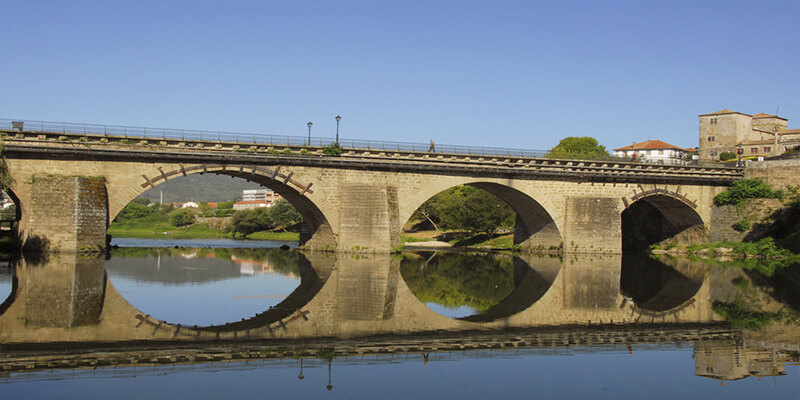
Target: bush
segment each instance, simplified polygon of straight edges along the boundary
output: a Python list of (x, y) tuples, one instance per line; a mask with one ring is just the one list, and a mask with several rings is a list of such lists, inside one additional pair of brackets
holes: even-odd
[(733, 224), (733, 229), (739, 232), (744, 232), (750, 230), (751, 226), (750, 222), (746, 219), (743, 219)]
[(732, 160), (737, 158), (737, 156), (735, 153), (731, 152), (722, 152), (719, 157), (721, 161), (727, 161)]
[(176, 210), (170, 214), (170, 223), (174, 226), (178, 227), (190, 225), (195, 222), (195, 218), (194, 211), (187, 208)]
[(719, 205), (736, 204), (741, 204), (745, 199), (760, 198), (783, 198), (783, 192), (779, 190), (775, 190), (758, 179), (744, 179), (733, 182), (728, 190), (717, 195), (714, 199), (715, 204)]
[(343, 150), (339, 143), (334, 142), (323, 148), (323, 153), (327, 155), (335, 156), (339, 156), (342, 152)]

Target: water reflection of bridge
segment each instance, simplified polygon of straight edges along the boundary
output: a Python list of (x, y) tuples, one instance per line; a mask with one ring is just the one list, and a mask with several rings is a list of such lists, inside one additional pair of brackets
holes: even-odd
[[(152, 365), (313, 357), (321, 349), (331, 349), (336, 357), (482, 350), (592, 347), (617, 349), (644, 343), (695, 343), (697, 374), (726, 380), (742, 377), (765, 368), (777, 371), (761, 350), (741, 349), (742, 337), (712, 312), (713, 301), (728, 301), (735, 293), (732, 282), (740, 270), (699, 267), (676, 261), (653, 276), (631, 268), (623, 268), (620, 256), (551, 258), (530, 255), (514, 259), (516, 291), (481, 315), (456, 320), (439, 315), (420, 302), (399, 275), (400, 260), (385, 255), (351, 257), (325, 253), (313, 253), (298, 257), (301, 285), (278, 306), (241, 321), (215, 326), (189, 326), (158, 320), (130, 305), (106, 278), (103, 259), (82, 258), (73, 254), (54, 254), (45, 259), (21, 260), (14, 271), (11, 296), (0, 306), (0, 342), (3, 346), (1, 365), (3, 372), (49, 368), (94, 368), (106, 366)], [(783, 348), (769, 351), (773, 360), (789, 359)], [(630, 283), (642, 280), (644, 290)]]
[(329, 363), (335, 359), (337, 364), (417, 362), (426, 364), (430, 361), (493, 357), (514, 357), (561, 354), (588, 351), (595, 353), (633, 351), (656, 348), (694, 347), (695, 375), (714, 379), (734, 380), (752, 376), (786, 375), (786, 363), (798, 361), (797, 353), (772, 349), (747, 348), (740, 333), (721, 324), (664, 325), (664, 324), (632, 326), (559, 327), (465, 332), (435, 332), (420, 334), (345, 339), (325, 338), (305, 340), (196, 342), (188, 345), (184, 342), (134, 343), (96, 343), (89, 346), (66, 346), (62, 343), (33, 349), (27, 345), (11, 345), (4, 349), (0, 363), (0, 375), (6, 382), (63, 379), (66, 375), (52, 372), (56, 370), (70, 370), (70, 378), (90, 373), (93, 378), (146, 375), (148, 371), (160, 375), (185, 371), (215, 371), (223, 369), (297, 368), (299, 360), (307, 360), (306, 367), (312, 367), (314, 362)]
[[(301, 257), (301, 286), (278, 306), (250, 318), (224, 325), (199, 327), (158, 320), (130, 305), (106, 279), (102, 259), (86, 259), (71, 255), (51, 255), (48, 260), (24, 261), (16, 268), (12, 294), (0, 308), (0, 339), (4, 343), (36, 342), (151, 341), (177, 340), (182, 341), (257, 339), (297, 339), (323, 337), (356, 337), (385, 334), (405, 334), (443, 330), (463, 331), (569, 325), (588, 326), (600, 324), (621, 325), (663, 323), (714, 323), (722, 320), (712, 312), (712, 287), (730, 285), (728, 278), (716, 282), (714, 274), (688, 266), (675, 265), (681, 276), (691, 276), (694, 283), (688, 298), (677, 300), (654, 293), (626, 295), (621, 290), (621, 257), (615, 256), (557, 258), (528, 256), (514, 260), (526, 270), (512, 294), (482, 315), (465, 319), (450, 319), (434, 312), (417, 299), (399, 275), (400, 261), (387, 255), (349, 257), (338, 255), (314, 253)], [(655, 305), (673, 304), (671, 308), (645, 307)]]

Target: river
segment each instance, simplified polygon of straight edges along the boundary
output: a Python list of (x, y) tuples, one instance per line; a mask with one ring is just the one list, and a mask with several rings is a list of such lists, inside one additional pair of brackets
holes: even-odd
[[(0, 268), (0, 296), (9, 296), (0, 309), (0, 394), (5, 398), (218, 398), (222, 396), (292, 398), (424, 398), (551, 397), (616, 399), (623, 398), (795, 398), (800, 389), (798, 325), (787, 318), (794, 306), (778, 295), (782, 280), (727, 266), (666, 258), (653, 259), (642, 255), (567, 257), (422, 251), (372, 256), (301, 252), (274, 242), (166, 241), (115, 239), (116, 248), (107, 259), (56, 256), (43, 260), (18, 260)], [(759, 325), (745, 328), (723, 314), (735, 305), (748, 304), (750, 315), (783, 315)]]

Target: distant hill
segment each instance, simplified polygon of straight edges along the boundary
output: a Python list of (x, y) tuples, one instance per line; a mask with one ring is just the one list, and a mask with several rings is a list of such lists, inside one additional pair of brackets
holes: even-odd
[(163, 191), (163, 202), (168, 203), (192, 201), (201, 202), (223, 202), (235, 199), (240, 200), (242, 195), (242, 190), (251, 189), (259, 189), (263, 186), (242, 179), (223, 175), (209, 174), (195, 174), (171, 179), (150, 189), (138, 197), (146, 198), (154, 202), (159, 202)]

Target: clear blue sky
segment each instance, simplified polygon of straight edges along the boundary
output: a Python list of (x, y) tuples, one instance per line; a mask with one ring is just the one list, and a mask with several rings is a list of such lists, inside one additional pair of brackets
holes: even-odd
[(698, 115), (726, 108), (750, 114), (779, 112), (793, 128), (800, 128), (800, 1), (785, 1), (360, 1), (73, 1), (1, 0), (0, 118), (9, 118), (298, 135), (307, 135), (306, 121), (314, 121), (313, 136), (334, 136), (336, 114), (342, 115), (340, 135), (345, 138), (444, 143), (548, 150), (565, 136), (593, 136), (610, 149), (653, 137), (684, 147), (698, 146)]

